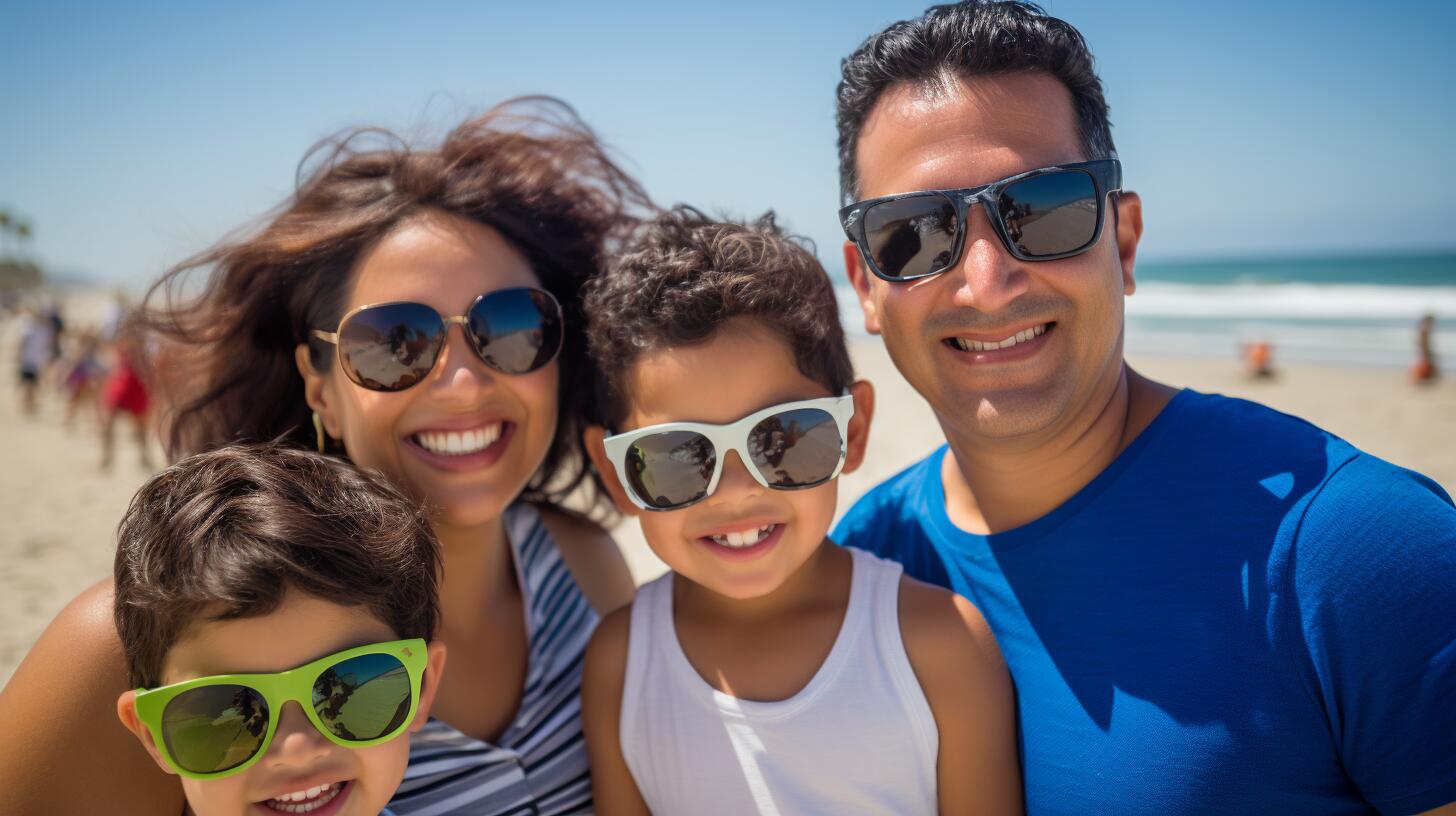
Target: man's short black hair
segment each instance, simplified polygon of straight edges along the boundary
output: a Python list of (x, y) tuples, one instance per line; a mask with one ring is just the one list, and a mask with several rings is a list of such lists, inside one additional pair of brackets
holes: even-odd
[(860, 195), (856, 159), (857, 147), (862, 127), (880, 96), (893, 85), (939, 83), (982, 76), (1037, 71), (1054, 77), (1069, 89), (1078, 123), (1078, 136), (1087, 160), (1115, 157), (1108, 109), (1092, 55), (1082, 35), (1071, 24), (1046, 14), (1038, 5), (1018, 0), (968, 0), (958, 3), (930, 7), (920, 18), (897, 22), (867, 39), (842, 62), (842, 78), (837, 89), (837, 120), (841, 195), (847, 205)]

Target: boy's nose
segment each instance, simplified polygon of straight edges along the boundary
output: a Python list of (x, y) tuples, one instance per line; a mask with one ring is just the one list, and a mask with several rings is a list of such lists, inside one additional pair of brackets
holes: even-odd
[(267, 764), (276, 768), (308, 766), (322, 759), (336, 746), (316, 729), (298, 703), (291, 701), (284, 704), (273, 740), (264, 759)]
[(748, 470), (750, 466), (742, 460), (736, 451), (730, 451), (724, 456), (723, 469), (717, 487), (707, 500), (711, 503), (716, 503), (740, 499), (746, 496), (757, 495), (765, 489), (753, 477)]

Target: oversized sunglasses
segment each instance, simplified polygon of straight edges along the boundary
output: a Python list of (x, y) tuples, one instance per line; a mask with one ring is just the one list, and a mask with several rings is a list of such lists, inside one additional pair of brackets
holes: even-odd
[(562, 349), (563, 321), (560, 305), (549, 292), (532, 288), (511, 288), (479, 295), (463, 315), (444, 317), (432, 307), (414, 302), (394, 302), (361, 306), (345, 314), (335, 332), (312, 330), (312, 336), (335, 345), (341, 366), (352, 381), (367, 389), (386, 392), (404, 390), (422, 381), (435, 366), (450, 324), (460, 324), (477, 356), (488, 366), (505, 374), (526, 374), (550, 363)]
[(296, 701), (316, 729), (334, 743), (347, 748), (367, 747), (393, 739), (403, 732), (416, 715), (428, 649), (423, 639), (410, 639), (362, 646), (332, 654), (291, 670), (275, 673), (208, 676), (149, 690), (137, 689), (135, 701), (137, 717), (150, 731), (164, 760), (181, 775), (195, 779), (217, 779), (244, 771), (265, 754), (275, 734), (285, 702)]
[(864, 200), (840, 209), (840, 221), (849, 240), (855, 243), (873, 275), (890, 282), (908, 281), (938, 274), (957, 265), (965, 245), (970, 207), (980, 202), (998, 238), (1013, 257), (1025, 261), (1055, 260), (1080, 254), (1098, 242), (1103, 227), (1106, 196), (1121, 189), (1121, 165), (1115, 158), (1042, 167), (979, 187), (911, 192)]
[(786, 490), (811, 488), (836, 477), (844, 464), (848, 423), (854, 412), (853, 396), (848, 395), (791, 402), (769, 407), (728, 424), (718, 425), (693, 422), (676, 422), (650, 426), (606, 437), (604, 444), (608, 456), (633, 503), (644, 510), (659, 511), (682, 509), (709, 496), (719, 484), (727, 451), (736, 451), (753, 478), (765, 487)]

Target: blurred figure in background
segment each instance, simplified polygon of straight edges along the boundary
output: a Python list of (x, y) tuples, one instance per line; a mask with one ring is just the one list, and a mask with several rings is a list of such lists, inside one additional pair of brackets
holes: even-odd
[(26, 310), (22, 319), (19, 355), (19, 370), (22, 414), (27, 417), (34, 417), (38, 409), (38, 390), (40, 378), (53, 358), (55, 333), (51, 322), (33, 307)]
[(102, 469), (110, 469), (114, 455), (114, 432), (119, 413), (130, 414), (143, 468), (150, 470), (152, 466), (149, 451), (148, 428), (149, 390), (140, 373), (144, 369), (146, 340), (134, 327), (123, 319), (113, 344), (114, 360), (101, 392), (102, 436)]
[(73, 427), (77, 413), (84, 406), (96, 407), (97, 385), (105, 371), (100, 359), (101, 344), (97, 331), (88, 329), (78, 335), (72, 354), (65, 363), (62, 386), (67, 396), (67, 406), (64, 425), (68, 428)]
[(1245, 344), (1243, 348), (1243, 358), (1247, 376), (1251, 379), (1271, 379), (1276, 375), (1272, 363), (1273, 346), (1269, 341), (1262, 339), (1255, 339)]
[(1439, 370), (1436, 364), (1433, 348), (1433, 337), (1435, 326), (1435, 315), (1428, 313), (1422, 317), (1418, 323), (1417, 341), (1418, 351), (1418, 358), (1411, 371), (1411, 379), (1413, 383), (1418, 385), (1435, 383), (1439, 376)]

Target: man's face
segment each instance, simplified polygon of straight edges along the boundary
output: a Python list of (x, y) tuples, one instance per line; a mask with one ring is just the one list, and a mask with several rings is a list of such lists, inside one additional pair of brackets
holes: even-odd
[[(867, 330), (881, 334), (897, 368), (933, 407), (945, 426), (971, 438), (1009, 438), (1053, 433), (1068, 425), (1115, 385), (1122, 361), (1123, 298), (1133, 290), (1132, 264), (1140, 218), (1136, 196), (1123, 199), (1123, 250), (1119, 252), (1119, 229), (1106, 199), (1104, 228), (1098, 243), (1079, 256), (1053, 261), (1027, 262), (1014, 259), (998, 239), (981, 205), (971, 208), (964, 251), (957, 265), (937, 276), (901, 283), (879, 280), (864, 267), (853, 244), (845, 244), (849, 273), (865, 312)], [(1084, 160), (1069, 92), (1051, 76), (1030, 73), (918, 86), (890, 87), (872, 109), (861, 133), (857, 156), (861, 199), (920, 190), (978, 186), (1035, 168)], [(964, 351), (958, 341), (999, 342), (1019, 335), (1032, 339), (992, 351)]]

